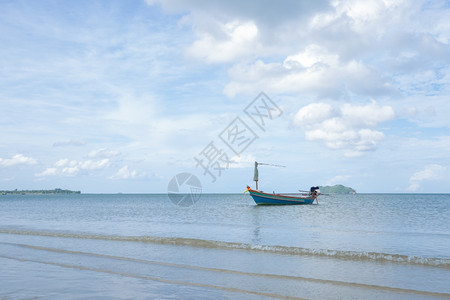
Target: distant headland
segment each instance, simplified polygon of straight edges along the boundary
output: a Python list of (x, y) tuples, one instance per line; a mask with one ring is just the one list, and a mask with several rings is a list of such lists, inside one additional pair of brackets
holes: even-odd
[(319, 186), (321, 193), (330, 194), (356, 194), (356, 190), (350, 187), (348, 187), (338, 184), (340, 185), (328, 186)]
[(51, 194), (79, 194), (82, 192), (78, 191), (73, 191), (65, 189), (56, 188), (52, 190), (19, 190), (17, 189), (8, 191), (6, 190), (0, 190), (0, 195), (24, 195)]

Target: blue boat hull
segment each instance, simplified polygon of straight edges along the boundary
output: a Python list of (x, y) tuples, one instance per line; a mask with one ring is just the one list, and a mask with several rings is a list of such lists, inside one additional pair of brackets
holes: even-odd
[(250, 194), (257, 205), (295, 205), (308, 204), (312, 204), (316, 198), (309, 196), (299, 197), (295, 197), (277, 194), (272, 194), (264, 193), (259, 191), (248, 189)]

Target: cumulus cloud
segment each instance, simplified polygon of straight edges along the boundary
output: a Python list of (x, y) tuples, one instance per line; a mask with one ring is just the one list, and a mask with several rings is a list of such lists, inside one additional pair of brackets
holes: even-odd
[(380, 106), (375, 102), (365, 105), (357, 105), (345, 104), (341, 106), (334, 106), (324, 103), (315, 103), (305, 106), (298, 111), (294, 117), (294, 124), (305, 131), (305, 135), (308, 140), (315, 140), (323, 142), (328, 148), (335, 149), (344, 149), (346, 156), (361, 156), (364, 152), (376, 149), (379, 142), (384, 139), (384, 134), (376, 129), (378, 124), (392, 119), (396, 116), (391, 106)]
[(42, 172), (35, 175), (38, 177), (53, 176), (57, 175), (58, 171), (59, 170), (55, 167), (52, 167), (48, 168)]
[(268, 0), (261, 0), (239, 1), (235, 0), (225, 1), (210, 1), (204, 2), (171, 0), (173, 1), (147, 0), (148, 5), (161, 5), (166, 12), (184, 14), (181, 24), (191, 26), (194, 30), (196, 38), (187, 49), (186, 53), (191, 56), (205, 61), (209, 63), (224, 63), (233, 62), (252, 55), (261, 55), (266, 56), (275, 53), (279, 53), (279, 49), (285, 47), (286, 42), (290, 43), (301, 39), (296, 39), (300, 30), (311, 16), (318, 12), (323, 12), (330, 8), (329, 2), (325, 0), (311, 1), (305, 1), (285, 0), (281, 3)]
[(225, 86), (224, 93), (231, 98), (240, 93), (251, 94), (259, 90), (265, 90), (277, 93), (299, 93), (322, 97), (336, 98), (346, 96), (350, 93), (357, 95), (370, 96), (385, 95), (395, 93), (394, 89), (378, 70), (363, 62), (356, 60), (342, 61), (338, 55), (319, 45), (311, 44), (301, 51), (295, 54), (287, 56), (283, 62), (277, 63), (265, 63), (261, 60), (248, 64), (237, 64), (230, 71), (231, 82)]
[(147, 174), (144, 172), (139, 172), (135, 170), (130, 170), (127, 164), (125, 166), (119, 169), (114, 175), (109, 178), (112, 179), (134, 179), (142, 177), (143, 177)]
[(63, 167), (69, 165), (74, 166), (78, 163), (75, 161), (69, 161), (69, 159), (65, 158), (67, 159), (62, 159), (57, 161), (54, 165), (57, 167)]
[(63, 176), (67, 176), (69, 177), (77, 175), (77, 174), (80, 170), (80, 168), (79, 166), (76, 166), (72, 167), (66, 167), (62, 168), (61, 173)]
[(91, 160), (84, 161), (79, 163), (79, 164), (82, 169), (91, 170), (97, 170), (102, 169), (109, 166), (110, 162), (109, 159), (105, 158), (105, 159), (95, 161)]
[[(398, 96), (402, 93), (417, 93), (419, 89), (427, 92), (436, 88), (437, 84), (447, 85), (449, 71), (441, 67), (436, 71), (436, 62), (447, 63), (449, 59), (448, 44), (448, 21), (449, 11), (443, 3), (430, 4), (424, 2), (371, 0), (317, 1), (215, 1), (201, 2), (193, 0), (184, 1), (178, 0), (146, 0), (149, 5), (161, 5), (166, 12), (183, 14), (183, 23), (192, 27), (196, 37), (185, 51), (191, 56), (212, 63), (233, 63), (229, 71), (230, 81), (223, 89), (224, 94), (232, 98), (239, 94), (253, 95), (262, 90), (271, 93), (289, 93), (306, 94), (319, 98), (337, 98), (359, 95), (371, 98), (382, 96)], [(429, 74), (428, 79), (421, 79), (423, 74)]]
[(76, 175), (82, 171), (96, 171), (108, 168), (111, 164), (110, 159), (106, 158), (98, 160), (86, 160), (84, 161), (70, 160), (66, 158), (65, 159), (61, 159), (55, 162), (53, 166), (48, 168), (42, 172), (36, 174), (37, 177), (56, 176), (64, 176), (71, 177)]
[(413, 192), (417, 191), (421, 186), (422, 181), (429, 181), (441, 179), (444, 175), (447, 169), (447, 168), (438, 164), (431, 164), (426, 166), (421, 170), (415, 173), (409, 178), (410, 184), (407, 190)]
[(213, 63), (218, 62), (220, 63), (232, 61), (236, 58), (254, 53), (257, 41), (258, 29), (254, 23), (250, 22), (243, 22), (235, 21), (224, 24), (220, 24), (220, 30), (222, 34), (220, 36), (215, 36), (208, 32), (203, 32), (199, 34), (199, 39), (194, 42), (187, 50), (187, 55)]
[(25, 156), (22, 154), (17, 154), (10, 158), (0, 158), (0, 167), (8, 167), (12, 166), (25, 164), (28, 165), (36, 164), (37, 162), (34, 158)]

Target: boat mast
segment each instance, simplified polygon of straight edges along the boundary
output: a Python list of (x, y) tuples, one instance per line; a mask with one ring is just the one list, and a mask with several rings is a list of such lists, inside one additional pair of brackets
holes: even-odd
[(254, 179), (256, 186), (256, 190), (258, 190), (258, 182), (259, 176), (258, 169), (258, 165), (264, 165), (278, 167), (286, 167), (286, 166), (270, 164), (266, 163), (259, 163), (255, 161), (254, 174)]
[(258, 190), (258, 162), (255, 161), (254, 173), (254, 177), (253, 181), (254, 180), (256, 184), (256, 190)]

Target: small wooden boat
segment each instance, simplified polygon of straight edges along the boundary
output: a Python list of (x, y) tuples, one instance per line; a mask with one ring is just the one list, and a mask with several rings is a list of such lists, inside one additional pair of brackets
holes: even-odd
[(277, 193), (273, 192), (272, 194), (263, 192), (258, 189), (258, 165), (262, 165), (279, 166), (262, 163), (255, 162), (254, 180), (256, 183), (256, 189), (251, 189), (248, 185), (246, 192), (248, 191), (257, 205), (291, 205), (308, 204), (312, 204), (315, 199), (318, 203), (317, 199), (320, 193), (319, 187), (311, 187), (311, 188), (309, 193)]
[(256, 204), (261, 205), (285, 205), (312, 204), (316, 200), (318, 195), (313, 193), (314, 194), (302, 194), (298, 193), (288, 194), (280, 194), (272, 193), (274, 194), (267, 193), (261, 192), (263, 191), (254, 190), (247, 186), (247, 191), (249, 192)]

